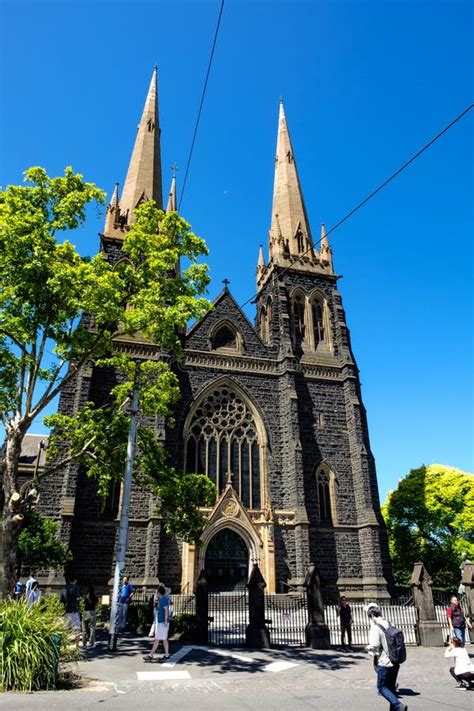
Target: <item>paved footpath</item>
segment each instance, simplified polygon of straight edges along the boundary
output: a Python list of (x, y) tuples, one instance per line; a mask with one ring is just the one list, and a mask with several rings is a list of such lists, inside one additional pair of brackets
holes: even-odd
[[(166, 711), (189, 709), (195, 711), (270, 711), (319, 709), (325, 711), (388, 711), (389, 705), (375, 692), (375, 676), (370, 658), (360, 647), (347, 652), (337, 649), (325, 651), (295, 649), (261, 650), (232, 649), (171, 645), (172, 659), (166, 663), (144, 663), (141, 656), (151, 648), (148, 639), (123, 638), (119, 642), (119, 648), (114, 655), (108, 653), (105, 642), (99, 643), (96, 649), (88, 652), (74, 670), (83, 677), (83, 683), (75, 690), (36, 693), (33, 700), (32, 695), (4, 694), (0, 696), (1, 711), (36, 709), (121, 709), (128, 711), (155, 709)], [(449, 662), (444, 657), (444, 649), (409, 648), (407, 661), (399, 673), (400, 695), (411, 711), (454, 711), (474, 708), (474, 692), (458, 690), (449, 674)]]

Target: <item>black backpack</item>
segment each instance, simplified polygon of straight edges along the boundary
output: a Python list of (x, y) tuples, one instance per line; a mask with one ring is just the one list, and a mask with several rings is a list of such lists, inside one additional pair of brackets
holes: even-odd
[(392, 664), (402, 664), (406, 659), (406, 649), (403, 631), (393, 626), (390, 622), (387, 628), (377, 623), (377, 626), (384, 632), (387, 643), (387, 652), (389, 659)]

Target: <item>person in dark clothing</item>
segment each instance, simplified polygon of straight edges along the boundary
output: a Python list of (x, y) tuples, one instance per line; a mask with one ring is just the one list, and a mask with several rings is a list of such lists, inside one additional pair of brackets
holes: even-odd
[(74, 631), (76, 639), (76, 645), (79, 645), (80, 629), (81, 627), (79, 611), (79, 606), (80, 590), (77, 584), (77, 578), (72, 577), (66, 587), (61, 593), (60, 599), (64, 606), (65, 615), (64, 616), (69, 627)]
[(465, 641), (466, 626), (471, 630), (471, 623), (465, 616), (463, 611), (459, 603), (457, 596), (452, 596), (450, 600), (450, 604), (448, 607), (446, 612), (450, 630), (451, 637), (456, 637), (459, 641), (461, 647), (464, 647)]
[(92, 648), (95, 646), (96, 636), (96, 607), (98, 600), (93, 586), (89, 586), (88, 591), (84, 599), (84, 608), (82, 616), (82, 646), (85, 647)]
[(345, 637), (347, 633), (347, 644), (350, 648), (352, 644), (352, 633), (351, 629), (352, 623), (352, 612), (351, 608), (346, 599), (343, 595), (340, 600), (340, 604), (337, 611), (340, 620), (341, 638), (341, 646), (344, 647), (345, 645)]

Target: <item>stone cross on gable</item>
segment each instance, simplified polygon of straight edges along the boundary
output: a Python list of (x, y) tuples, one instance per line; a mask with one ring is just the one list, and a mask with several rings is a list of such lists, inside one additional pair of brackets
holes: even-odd
[(227, 278), (225, 278), (222, 283), (224, 284), (226, 291), (228, 288), (228, 284), (229, 286), (230, 282)]
[(232, 486), (232, 479), (234, 475), (233, 472), (229, 471), (226, 474), (226, 484)]

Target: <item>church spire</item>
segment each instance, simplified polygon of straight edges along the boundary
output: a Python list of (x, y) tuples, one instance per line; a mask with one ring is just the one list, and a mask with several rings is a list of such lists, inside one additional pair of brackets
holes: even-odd
[(176, 177), (177, 176), (173, 175), (170, 188), (167, 205), (166, 210), (166, 214), (177, 211), (176, 183)]
[(128, 218), (128, 225), (133, 219), (133, 211), (141, 201), (153, 199), (156, 203), (157, 207), (162, 209), (162, 191), (160, 133), (158, 107), (157, 80), (157, 69), (155, 65), (142, 116), (138, 126), (138, 130), (120, 202), (121, 214)]
[(275, 261), (284, 263), (289, 256), (297, 256), (306, 253), (308, 257), (315, 258), (315, 253), (298, 175), (282, 100), (280, 104), (275, 170), (272, 215), (269, 244), (269, 250)]

